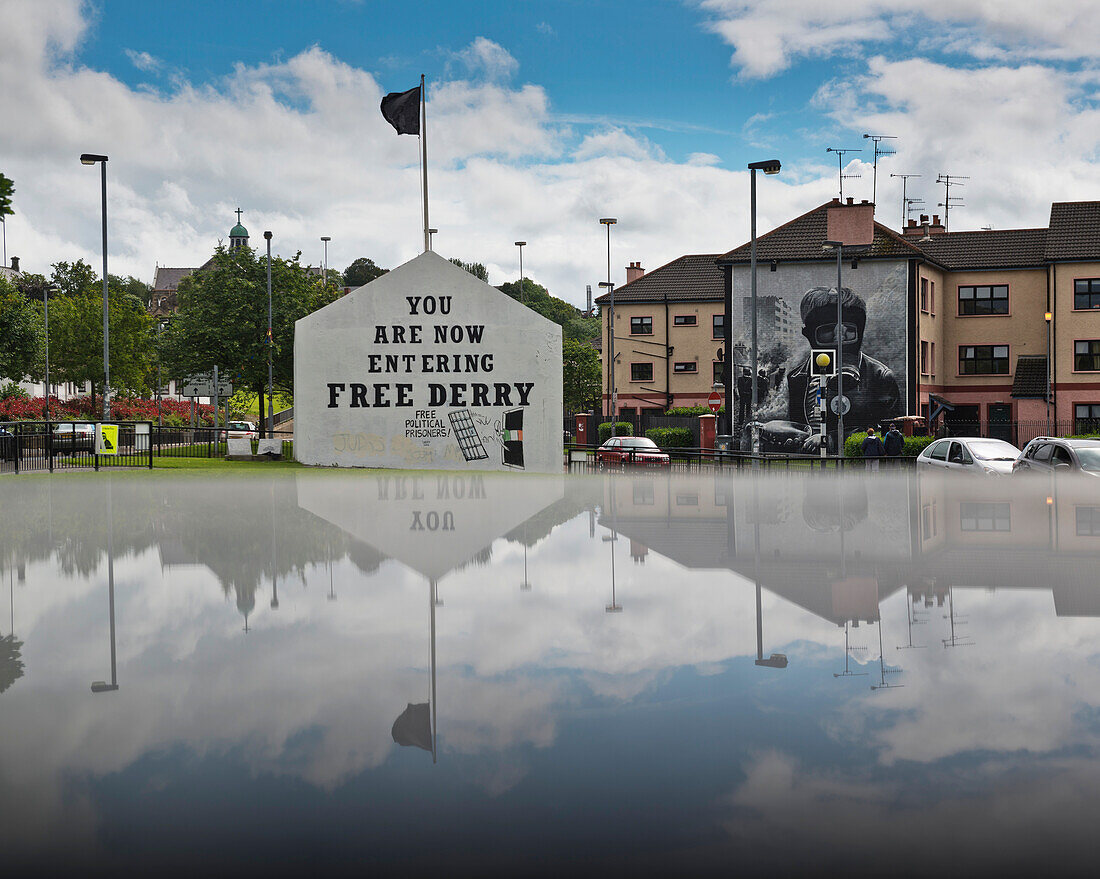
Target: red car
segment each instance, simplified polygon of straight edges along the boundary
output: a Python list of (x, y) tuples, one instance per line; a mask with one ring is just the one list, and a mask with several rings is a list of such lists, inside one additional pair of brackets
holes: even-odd
[(602, 466), (621, 466), (666, 467), (670, 466), (670, 457), (660, 450), (652, 440), (644, 437), (624, 436), (626, 437), (611, 437), (596, 450), (596, 463)]

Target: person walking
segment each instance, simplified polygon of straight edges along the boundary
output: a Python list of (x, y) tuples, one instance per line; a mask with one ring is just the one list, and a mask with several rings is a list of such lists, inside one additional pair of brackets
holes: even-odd
[(885, 456), (890, 459), (890, 463), (895, 465), (898, 463), (904, 448), (904, 437), (895, 423), (891, 423), (890, 429), (885, 436), (883, 443), (885, 451)]
[(879, 460), (885, 453), (885, 448), (882, 442), (876, 434), (874, 428), (870, 427), (867, 432), (867, 436), (862, 443), (861, 447), (867, 470), (878, 472), (879, 467)]

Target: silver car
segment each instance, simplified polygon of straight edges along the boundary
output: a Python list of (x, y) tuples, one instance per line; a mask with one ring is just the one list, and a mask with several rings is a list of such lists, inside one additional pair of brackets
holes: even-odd
[(1020, 455), (1020, 449), (1003, 440), (978, 437), (952, 437), (938, 440), (925, 447), (916, 459), (917, 468), (956, 470), (983, 475), (1006, 475), (1012, 472), (1013, 464)]

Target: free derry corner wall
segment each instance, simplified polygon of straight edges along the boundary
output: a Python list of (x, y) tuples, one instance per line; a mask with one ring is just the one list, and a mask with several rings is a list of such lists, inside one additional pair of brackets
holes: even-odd
[(426, 252), (296, 323), (294, 451), (298, 462), (332, 466), (561, 473), (562, 328), (432, 252)]

